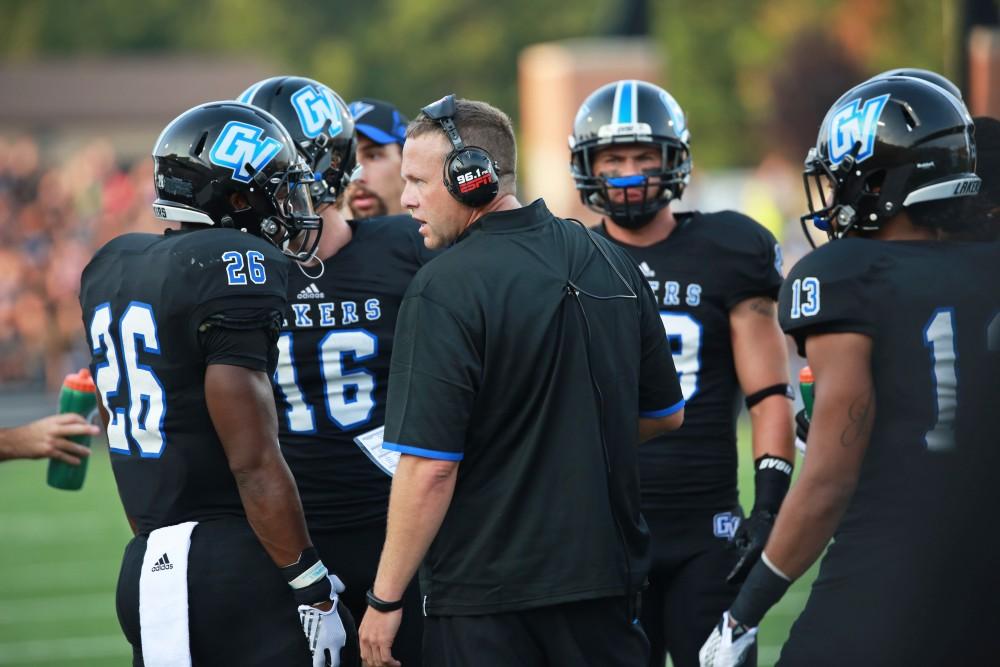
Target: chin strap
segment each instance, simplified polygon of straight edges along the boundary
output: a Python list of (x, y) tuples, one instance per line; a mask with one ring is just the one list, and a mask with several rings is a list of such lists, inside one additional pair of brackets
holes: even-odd
[[(303, 262), (296, 261), (295, 264), (303, 275), (310, 280), (317, 280), (323, 276), (325, 271), (325, 264), (322, 259), (318, 257), (314, 251), (311, 257), (307, 261)], [(314, 276), (310, 275), (306, 270), (305, 266), (315, 260), (319, 265), (319, 273)]]

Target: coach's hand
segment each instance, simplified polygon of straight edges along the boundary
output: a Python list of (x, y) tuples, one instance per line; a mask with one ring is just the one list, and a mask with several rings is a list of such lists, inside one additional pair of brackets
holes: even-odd
[(370, 607), (366, 611), (359, 629), (359, 635), (362, 659), (364, 667), (398, 667), (402, 664), (391, 655), (391, 648), (401, 623), (403, 611), (401, 609), (388, 612), (380, 612)]
[(740, 522), (730, 544), (737, 551), (738, 559), (736, 564), (728, 575), (726, 580), (728, 584), (739, 585), (744, 581), (753, 567), (760, 558), (774, 524), (776, 514), (764, 510), (754, 509), (749, 517)]
[(748, 652), (755, 642), (757, 628), (751, 628), (738, 623), (731, 618), (727, 610), (699, 651), (699, 661), (701, 667), (739, 667), (743, 665)]

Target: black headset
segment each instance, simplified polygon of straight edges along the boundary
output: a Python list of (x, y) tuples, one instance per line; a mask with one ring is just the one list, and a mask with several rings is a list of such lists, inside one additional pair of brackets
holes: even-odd
[(494, 200), (499, 190), (498, 164), (486, 150), (480, 147), (464, 145), (454, 122), (455, 108), (455, 96), (450, 94), (423, 108), (422, 112), (430, 119), (438, 122), (454, 147), (444, 161), (443, 179), (449, 193), (462, 204), (474, 208), (485, 206)]

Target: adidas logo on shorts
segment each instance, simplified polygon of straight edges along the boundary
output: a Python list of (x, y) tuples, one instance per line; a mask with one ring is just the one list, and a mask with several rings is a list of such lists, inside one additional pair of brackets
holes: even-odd
[(315, 283), (312, 283), (298, 293), (297, 299), (301, 300), (308, 299), (320, 299), (325, 298), (325, 294), (319, 290)]
[(166, 553), (165, 552), (152, 568), (151, 571), (154, 572), (165, 570), (173, 569), (173, 564), (170, 562)]

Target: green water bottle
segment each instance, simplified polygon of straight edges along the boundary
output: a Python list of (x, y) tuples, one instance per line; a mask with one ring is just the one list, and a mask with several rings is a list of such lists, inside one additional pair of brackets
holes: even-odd
[[(89, 370), (85, 368), (76, 373), (66, 376), (59, 395), (59, 413), (75, 412), (88, 419), (96, 407), (96, 388)], [(83, 457), (79, 465), (73, 465), (54, 459), (50, 459), (47, 474), (47, 483), (54, 488), (69, 490), (79, 490), (82, 486), (87, 470), (88, 457)], [(70, 436), (68, 439), (84, 446), (90, 447), (90, 435)]]
[(804, 366), (799, 373), (799, 386), (805, 412), (807, 417), (811, 419), (814, 402), (814, 376), (809, 366)]

